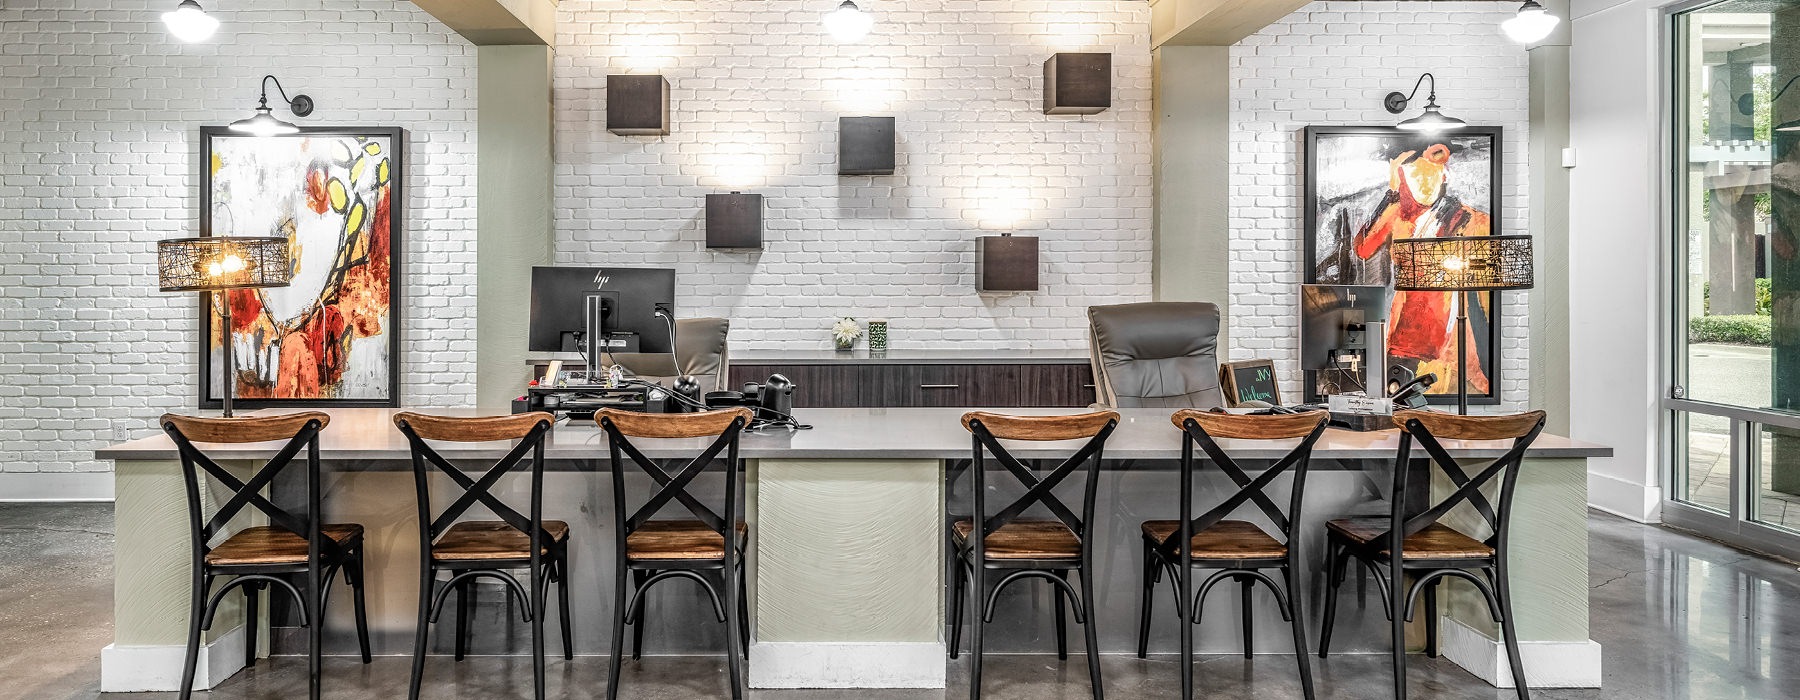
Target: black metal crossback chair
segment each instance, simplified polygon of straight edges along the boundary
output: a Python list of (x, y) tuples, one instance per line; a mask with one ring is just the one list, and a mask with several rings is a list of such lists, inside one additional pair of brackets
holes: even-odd
[[(1421, 411), (1404, 411), (1393, 417), (1402, 430), (1394, 474), (1389, 517), (1337, 520), (1328, 522), (1329, 588), (1319, 649), (1320, 657), (1327, 656), (1336, 610), (1337, 587), (1342, 583), (1351, 557), (1377, 575), (1392, 628), (1392, 658), (1396, 699), (1406, 699), (1405, 627), (1422, 592), (1425, 598), (1427, 654), (1437, 656), (1437, 587), (1447, 578), (1460, 578), (1472, 584), (1485, 598), (1491, 614), (1501, 627), (1519, 699), (1528, 700), (1529, 694), (1519, 650), (1508, 575), (1508, 537), (1513, 498), (1524, 456), (1543, 428), (1546, 414), (1542, 411), (1500, 416), (1460, 416)], [(1406, 503), (1411, 469), (1414, 442), (1424, 449), (1435, 467), (1455, 489), (1447, 496), (1416, 510)], [(1443, 446), (1443, 439), (1479, 441), (1510, 440), (1511, 445), (1502, 456), (1471, 474)], [(1475, 511), (1491, 534), (1484, 539), (1473, 538), (1439, 521), (1461, 504)], [(1480, 489), (1499, 479), (1497, 507)]]
[[(202, 418), (167, 414), (160, 421), (163, 429), (175, 443), (181, 458), (192, 534), (193, 582), (188, 638), (179, 695), (184, 700), (192, 693), (201, 633), (211, 627), (219, 603), (232, 588), (241, 588), (246, 597), (246, 667), (256, 661), (259, 592), (272, 585), (289, 592), (299, 606), (301, 626), (309, 630), (308, 675), (310, 699), (320, 698), (322, 619), (331, 581), (341, 569), (353, 594), (357, 632), (363, 664), (371, 662), (363, 590), (363, 527), (358, 524), (321, 524), (319, 433), (331, 420), (325, 413), (307, 412), (277, 416), (246, 418)], [(241, 480), (203, 453), (194, 443), (250, 443), (287, 441), (249, 480)], [(261, 494), (304, 449), (306, 453), (306, 511), (299, 514), (278, 506)], [(217, 545), (210, 544), (234, 518), (252, 507), (272, 524), (248, 527), (231, 535)], [(204, 512), (200, 481), (202, 470), (208, 480), (233, 492), (209, 517)], [(215, 591), (212, 587), (219, 576), (234, 577)], [(297, 574), (306, 578), (298, 588), (289, 579)]]
[[(443, 417), (401, 411), (392, 418), (410, 445), (416, 491), (421, 555), (418, 617), (408, 698), (419, 699), (431, 623), (438, 621), (448, 595), (454, 590), (460, 599), (454, 657), (460, 662), (466, 653), (475, 582), (484, 577), (499, 581), (518, 602), (523, 620), (531, 625), (534, 696), (539, 700), (545, 697), (546, 676), (544, 618), (549, 585), (557, 585), (564, 659), (572, 659), (568, 577), (569, 528), (565, 521), (543, 520), (544, 443), (553, 418), (542, 412), (492, 417)], [(445, 458), (426, 441), (461, 442), (516, 441), (506, 454), (475, 479)], [(521, 513), (491, 493), (494, 485), (529, 459), (529, 515)], [(428, 481), (433, 468), (461, 489), (460, 495), (441, 511), (433, 514)], [(457, 521), (476, 504), (484, 505), (498, 521)], [(510, 572), (522, 568), (529, 570), (529, 586), (522, 586)], [(436, 579), (441, 571), (451, 575), (440, 586)]]
[[(1098, 475), (1104, 444), (1120, 420), (1113, 410), (1066, 416), (1014, 416), (983, 412), (966, 413), (961, 419), (973, 440), (972, 516), (952, 522), (950, 543), (955, 556), (951, 619), (950, 655), (955, 659), (959, 650), (965, 596), (973, 596), (975, 617), (971, 624), (971, 651), (970, 698), (980, 700), (984, 625), (992, 621), (994, 604), (1007, 585), (1032, 577), (1049, 581), (1057, 595), (1058, 658), (1066, 659), (1065, 605), (1073, 606), (1075, 621), (1083, 626), (1092, 693), (1095, 700), (1104, 699), (1093, 597), (1093, 544), (1089, 524), (1093, 521)], [(999, 440), (1045, 441), (1086, 440), (1074, 453), (1041, 477), (1011, 454)], [(987, 476), (985, 461), (988, 453), (1026, 488), (1025, 495), (992, 512), (986, 499)], [(1053, 490), (1079, 470), (1084, 477), (1082, 506), (1079, 515), (1058, 498)], [(1050, 512), (1055, 519), (1027, 519), (1020, 517), (1037, 504)], [(1007, 572), (990, 591), (985, 582), (988, 570)], [(1070, 572), (1078, 574), (1081, 588), (1079, 594), (1067, 581)]]
[[(1188, 409), (1172, 414), (1171, 420), (1184, 434), (1179, 493), (1180, 520), (1150, 520), (1140, 524), (1145, 562), (1137, 656), (1146, 657), (1156, 583), (1165, 571), (1172, 577), (1180, 620), (1181, 686), (1183, 700), (1193, 697), (1193, 626), (1200, 623), (1204, 599), (1216, 584), (1230, 580), (1240, 585), (1244, 658), (1253, 654), (1252, 595), (1255, 583), (1264, 583), (1275, 596), (1281, 616), (1291, 624), (1304, 697), (1311, 700), (1315, 694), (1308, 659), (1302, 595), (1295, 595), (1297, 573), (1305, 563), (1296, 529), (1301, 521), (1305, 482), (1314, 445), (1325, 430), (1328, 414), (1322, 411), (1281, 415), (1229, 415)], [(1196, 444), (1204, 451), (1208, 459), (1234, 482), (1238, 490), (1221, 503), (1195, 516), (1193, 498)], [(1300, 441), (1281, 458), (1253, 478), (1216, 440), (1296, 440)], [(1279, 539), (1252, 522), (1227, 518), (1246, 505), (1253, 505), (1273, 524)], [(1293, 478), (1285, 511), (1267, 492), (1276, 480), (1289, 472)], [(1215, 570), (1194, 594), (1191, 571), (1195, 568)], [(1277, 569), (1282, 579), (1279, 584), (1261, 570)]]
[[(749, 425), (754, 414), (742, 407), (689, 414), (649, 414), (607, 409), (599, 410), (594, 418), (608, 437), (613, 489), (617, 554), (613, 633), (607, 696), (611, 700), (617, 697), (622, 666), (625, 625), (633, 626), (633, 659), (641, 658), (647, 591), (656, 584), (675, 578), (698, 582), (710, 597), (717, 619), (725, 624), (731, 697), (742, 697), (742, 661), (750, 639), (742, 557), (749, 532), (740, 518), (739, 486), (744, 468), (738, 454), (740, 432)], [(696, 456), (671, 473), (642, 452), (632, 439), (712, 439)], [(724, 500), (721, 516), (693, 493), (693, 482), (724, 453)], [(656, 482), (658, 489), (633, 511), (627, 507), (625, 475), (627, 459)], [(653, 520), (670, 503), (678, 502), (693, 516), (689, 519)], [(701, 574), (705, 571), (719, 571), (719, 586)]]

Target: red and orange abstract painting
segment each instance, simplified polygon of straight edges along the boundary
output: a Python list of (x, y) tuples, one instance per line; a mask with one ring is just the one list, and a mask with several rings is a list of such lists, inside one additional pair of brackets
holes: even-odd
[[(293, 136), (255, 137), (207, 126), (202, 129), (203, 207), (202, 235), (275, 236), (287, 238), (291, 247), (292, 279), (288, 287), (237, 290), (208, 299), (201, 357), (202, 406), (222, 396), (224, 352), (234, 353), (233, 399), (245, 405), (296, 405), (391, 406), (396, 402), (398, 330), (396, 271), (400, 224), (403, 130), (387, 128), (309, 129)], [(232, 328), (221, 328), (218, 304), (231, 303)]]

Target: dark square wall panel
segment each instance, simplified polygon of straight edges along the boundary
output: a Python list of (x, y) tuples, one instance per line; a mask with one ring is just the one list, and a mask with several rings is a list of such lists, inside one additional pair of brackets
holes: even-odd
[(1111, 53), (1059, 53), (1044, 61), (1044, 114), (1095, 114), (1110, 108), (1111, 88)]
[(1038, 272), (1039, 264), (1039, 241), (1038, 237), (1018, 236), (984, 236), (978, 238), (977, 263), (978, 292), (1009, 292), (1036, 291), (1039, 286)]
[(895, 119), (891, 117), (839, 117), (839, 174), (852, 175), (874, 175), (891, 174), (895, 172)]
[(706, 194), (705, 218), (706, 248), (760, 248), (762, 244), (762, 222), (763, 196), (759, 194), (747, 194), (734, 192), (727, 194)]
[(607, 80), (607, 131), (621, 135), (665, 135), (670, 133), (669, 82), (661, 75), (608, 75)]

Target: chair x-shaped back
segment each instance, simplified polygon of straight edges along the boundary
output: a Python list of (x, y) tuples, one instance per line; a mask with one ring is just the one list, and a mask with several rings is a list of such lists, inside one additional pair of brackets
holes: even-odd
[[(1320, 420), (1289, 453), (1254, 478), (1217, 443), (1213, 435), (1208, 432), (1193, 417), (1186, 417), (1179, 425), (1184, 434), (1183, 465), (1183, 483), (1181, 489), (1181, 513), (1185, 519), (1191, 511), (1191, 478), (1195, 445), (1200, 446), (1210, 460), (1234, 482), (1239, 489), (1219, 505), (1189, 520), (1187, 530), (1189, 534), (1201, 532), (1219, 523), (1248, 501), (1254, 503), (1282, 533), (1285, 544), (1292, 541), (1294, 524), (1289, 517), (1302, 491), (1298, 485), (1292, 491), (1295, 503), (1285, 510), (1276, 504), (1265, 491), (1275, 480), (1293, 468), (1297, 473), (1296, 479), (1302, 479), (1314, 445), (1326, 429), (1326, 421)], [(1176, 560), (1182, 541), (1182, 530), (1176, 529), (1158, 545), (1159, 552), (1169, 560)]]
[(730, 531), (734, 526), (690, 493), (687, 487), (724, 451), (729, 463), (736, 464), (738, 459), (738, 436), (747, 423), (741, 416), (730, 422), (704, 450), (672, 474), (642, 452), (610, 418), (601, 418), (600, 425), (608, 435), (611, 460), (615, 472), (624, 464), (621, 453), (656, 482), (658, 489), (625, 520), (625, 536), (640, 529), (672, 501), (679, 502), (703, 525), (730, 541)]
[[(1086, 522), (1055, 495), (1054, 489), (1090, 460), (1099, 461), (1103, 445), (1116, 426), (1116, 421), (1106, 424), (1078, 450), (1040, 479), (1035, 472), (1012, 455), (979, 419), (972, 419), (968, 425), (975, 444), (973, 469), (985, 479), (984, 449), (1028, 489), (1025, 494), (982, 522), (980, 537), (985, 538), (1013, 521), (1034, 505), (1041, 504), (1074, 533), (1083, 543), (1087, 542)], [(976, 498), (983, 498), (982, 485), (977, 482)]]
[[(1525, 453), (1545, 426), (1541, 415), (1525, 434), (1513, 438), (1513, 445), (1502, 455), (1471, 476), (1448, 451), (1425, 423), (1416, 416), (1401, 416), (1402, 430), (1399, 453), (1404, 457), (1411, 454), (1411, 446), (1416, 441), (1429, 455), (1430, 463), (1450, 480), (1456, 490), (1423, 511), (1402, 519), (1396, 516), (1402, 540), (1435, 524), (1460, 504), (1468, 503), (1480, 516), (1491, 532), (1484, 543), (1497, 549), (1503, 534), (1502, 514), (1507, 510)], [(1499, 510), (1480, 489), (1497, 478), (1502, 479)], [(1406, 464), (1397, 464), (1396, 484), (1400, 489), (1396, 494), (1405, 494), (1405, 482), (1409, 479)], [(1387, 543), (1394, 538), (1391, 528), (1370, 542)]]
[[(533, 519), (520, 513), (493, 494), (492, 489), (499, 480), (519, 466), (529, 454), (534, 464), (542, 464), (544, 457), (544, 439), (549, 429), (548, 421), (539, 421), (499, 460), (494, 463), (476, 480), (451, 463), (421, 437), (409, 423), (400, 420), (398, 427), (409, 441), (416, 473), (426, 474), (425, 464), (429, 464), (454, 482), (463, 492), (431, 521), (427, 533), (427, 539), (433, 541), (456, 523), (459, 518), (477, 503), (484, 505), (498, 518), (528, 536), (533, 534)], [(539, 525), (535, 541), (542, 543), (552, 542), (554, 538)]]
[[(271, 502), (261, 494), (293, 461), (302, 449), (308, 449), (307, 462), (312, 480), (316, 480), (319, 463), (317, 437), (324, 426), (321, 420), (314, 418), (306, 421), (287, 441), (274, 457), (268, 460), (246, 481), (238, 478), (196, 447), (175, 421), (164, 419), (163, 428), (176, 445), (183, 462), (197, 542), (205, 547), (239, 514), (251, 506), (266, 516), (270, 523), (307, 540), (316, 514), (298, 515)], [(228, 489), (233, 493), (204, 524), (200, 521), (198, 472), (196, 468), (205, 472), (209, 479)], [(320, 556), (333, 557), (342, 553), (337, 542), (322, 537)], [(316, 494), (316, 484), (310, 484), (309, 494)]]

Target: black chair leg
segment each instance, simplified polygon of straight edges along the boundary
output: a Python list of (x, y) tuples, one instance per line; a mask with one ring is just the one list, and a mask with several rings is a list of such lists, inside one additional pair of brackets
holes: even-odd
[(985, 596), (983, 567), (978, 563), (971, 569), (969, 585), (974, 609), (970, 632), (971, 643), (970, 700), (980, 700), (981, 690), (984, 621), (987, 613)]
[(1345, 552), (1334, 543), (1330, 547), (1326, 585), (1325, 607), (1322, 617), (1322, 624), (1318, 652), (1319, 658), (1327, 658), (1336, 617), (1339, 587), (1342, 582), (1347, 557)]
[(748, 659), (748, 648), (751, 643), (751, 628), (747, 590), (747, 577), (741, 567), (736, 576), (737, 582), (738, 614), (737, 627), (740, 638), (742, 657)]
[(259, 585), (253, 583), (241, 586), (246, 599), (244, 618), (246, 643), (245, 668), (253, 667), (256, 663), (260, 607)]
[(1245, 659), (1251, 659), (1253, 655), (1254, 621), (1253, 617), (1252, 596), (1254, 579), (1247, 576), (1239, 577), (1241, 609), (1242, 616), (1243, 654)]
[(1295, 584), (1296, 578), (1294, 573), (1298, 563), (1291, 563), (1283, 569), (1285, 593), (1291, 618), (1291, 626), (1296, 658), (1305, 700), (1315, 700), (1315, 691), (1307, 647), (1306, 617), (1303, 598)]
[(1395, 564), (1388, 585), (1389, 614), (1391, 623), (1391, 658), (1394, 681), (1394, 700), (1406, 700), (1407, 695), (1406, 662), (1406, 612), (1405, 607), (1407, 596), (1404, 572)]
[(569, 593), (569, 569), (565, 553), (563, 560), (559, 560), (556, 566), (557, 575), (555, 583), (558, 589), (559, 624), (563, 651), (563, 659), (568, 660), (573, 660), (572, 630)]
[(646, 570), (633, 570), (633, 590), (638, 599), (638, 605), (637, 614), (628, 620), (632, 628), (632, 650), (631, 659), (640, 661), (643, 648), (645, 617), (650, 603), (643, 589), (651, 573)]
[(1139, 630), (1137, 652), (1137, 658), (1143, 659), (1147, 657), (1147, 649), (1154, 595), (1154, 580), (1157, 569), (1156, 555), (1149, 541), (1145, 540), (1142, 547), (1144, 559), (1142, 571)]
[(1194, 687), (1194, 640), (1192, 574), (1192, 568), (1178, 563), (1188, 558), (1184, 556), (1179, 558), (1172, 570), (1176, 581), (1179, 628), (1179, 654), (1178, 663), (1180, 671), (1181, 700), (1192, 700)]
[(544, 637), (546, 597), (542, 579), (546, 574), (544, 565), (540, 564), (532, 573), (530, 584), (530, 602), (534, 696), (535, 700), (546, 700), (546, 645)]
[(346, 581), (350, 584), (352, 592), (355, 622), (362, 664), (372, 663), (372, 658), (366, 610), (365, 589), (365, 571), (360, 548), (346, 566)]
[[(415, 632), (415, 640), (408, 696), (409, 700), (419, 700), (429, 635), (431, 603), (434, 592), (434, 574), (428, 566), (423, 568), (419, 589), (418, 616)], [(431, 556), (427, 552), (426, 559)]]
[(1079, 572), (1081, 583), (1081, 599), (1085, 650), (1089, 671), (1093, 700), (1104, 700), (1104, 688), (1100, 664), (1100, 652), (1097, 639), (1097, 620), (1093, 592), (1093, 577), (1090, 565), (1084, 565)]
[(454, 660), (459, 662), (465, 659), (469, 643), (470, 627), (470, 619), (475, 608), (474, 593), (472, 579), (466, 579), (455, 586), (455, 595), (458, 612), (456, 625), (454, 645)]
[(624, 649), (625, 627), (626, 622), (627, 586), (628, 578), (622, 552), (616, 567), (614, 593), (614, 619), (607, 691), (607, 700), (617, 700)]
[(196, 566), (192, 587), (189, 628), (182, 678), (179, 688), (179, 700), (188, 700), (191, 696), (197, 665), (200, 639), (202, 632), (202, 622), (205, 618), (207, 597), (210, 586), (210, 579), (203, 577)]
[(1428, 585), (1424, 590), (1425, 622), (1426, 631), (1425, 654), (1431, 658), (1439, 658), (1439, 627), (1437, 598), (1439, 579)]
[(738, 700), (742, 697), (743, 679), (743, 660), (744, 648), (740, 645), (739, 626), (741, 622), (739, 608), (740, 603), (738, 583), (739, 574), (729, 562), (722, 572), (726, 630), (728, 678), (731, 685), (731, 699)]
[(1529, 700), (1529, 690), (1520, 652), (1520, 648), (1512, 605), (1511, 594), (1506, 571), (1502, 566), (1495, 577), (1496, 596), (1498, 600), (1503, 618), (1500, 622), (1512, 672), (1516, 691), (1519, 700)]
[(959, 658), (961, 638), (967, 592), (967, 576), (959, 556), (953, 548), (951, 566), (953, 580), (949, 614), (950, 623), (949, 638), (949, 658), (954, 659)]
[(308, 644), (309, 694), (310, 700), (320, 700), (321, 696), (323, 633), (325, 624), (323, 617), (324, 585), (320, 570), (321, 563), (313, 561), (308, 571), (308, 584), (305, 590), (305, 603), (309, 637)]
[[(1055, 604), (1055, 629), (1058, 660), (1067, 660), (1067, 610), (1069, 602), (1062, 588), (1052, 585), (1051, 591)], [(1067, 582), (1067, 571), (1058, 571), (1054, 574), (1060, 579)]]

